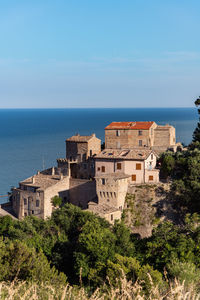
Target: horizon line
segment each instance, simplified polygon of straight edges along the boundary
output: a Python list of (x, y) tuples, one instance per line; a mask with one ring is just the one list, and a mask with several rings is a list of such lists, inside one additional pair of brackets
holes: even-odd
[(0, 110), (34, 110), (47, 109), (51, 110), (58, 109), (159, 109), (163, 109), (174, 108), (172, 109), (179, 108), (197, 108), (194, 106), (179, 106), (161, 107), (157, 106), (153, 107), (152, 106), (150, 107), (7, 107), (0, 107)]

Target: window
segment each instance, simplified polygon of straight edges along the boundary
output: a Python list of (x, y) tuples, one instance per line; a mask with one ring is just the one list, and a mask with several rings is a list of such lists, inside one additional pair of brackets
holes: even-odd
[(139, 140), (139, 146), (142, 146), (142, 140)]
[(100, 167), (98, 167), (97, 170), (100, 171)]
[(139, 130), (138, 133), (139, 136), (142, 136), (142, 130)]
[(141, 163), (136, 163), (136, 170), (141, 170)]
[(102, 192), (100, 190), (100, 197), (102, 197)]
[(109, 192), (107, 192), (107, 197), (109, 197)]
[(26, 211), (24, 214), (24, 217), (28, 216), (27, 215)]
[(153, 181), (153, 176), (151, 174), (149, 177), (149, 181)]
[(102, 185), (105, 185), (105, 178), (102, 178)]
[(102, 166), (101, 169), (102, 172), (105, 172), (105, 166)]
[(111, 214), (111, 221), (113, 221), (113, 214)]
[(121, 170), (121, 163), (117, 163), (117, 170)]
[(34, 214), (34, 210), (32, 210), (32, 214)]
[(153, 154), (151, 154), (151, 160), (153, 160)]
[(103, 196), (105, 197), (105, 192), (103, 192)]
[(28, 199), (24, 198), (24, 205), (27, 205), (27, 200)]
[(92, 150), (90, 150), (90, 156), (92, 156)]
[(116, 136), (120, 136), (120, 130), (117, 130), (116, 132)]
[(136, 175), (134, 173), (132, 176), (132, 181), (136, 181)]
[(40, 203), (40, 200), (36, 200), (36, 207), (39, 207)]

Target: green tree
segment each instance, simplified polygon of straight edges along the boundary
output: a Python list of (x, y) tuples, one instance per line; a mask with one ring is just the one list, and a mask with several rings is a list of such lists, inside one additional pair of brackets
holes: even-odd
[(52, 203), (54, 207), (60, 207), (62, 203), (62, 198), (57, 195), (56, 194), (53, 198), (52, 196), (51, 203)]

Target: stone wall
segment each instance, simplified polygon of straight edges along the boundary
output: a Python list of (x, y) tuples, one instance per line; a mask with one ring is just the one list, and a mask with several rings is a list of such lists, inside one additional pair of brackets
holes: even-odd
[[(149, 130), (143, 130), (141, 131), (142, 135), (139, 135), (139, 130), (126, 130), (128, 129), (122, 130), (113, 130), (106, 129), (105, 132), (105, 148), (110, 149), (118, 149), (116, 148), (123, 149), (131, 149), (135, 147), (140, 147), (139, 140), (143, 141), (142, 142), (142, 147), (147, 146), (145, 147), (149, 147), (152, 145), (151, 136), (151, 131)], [(117, 136), (117, 131), (118, 133), (119, 136)]]
[(124, 202), (128, 187), (128, 178), (117, 179), (112, 177), (101, 178), (97, 178), (96, 181), (96, 188), (98, 199), (98, 203), (101, 204), (106, 204), (121, 210), (122, 211), (124, 206)]
[(75, 179), (71, 178), (70, 180), (69, 189), (69, 197), (68, 202), (69, 202), (80, 207), (84, 209), (86, 209), (88, 205), (88, 202), (94, 200), (96, 197), (96, 186), (95, 181), (82, 179)]
[(175, 133), (175, 128), (171, 126), (159, 126), (155, 129), (154, 133), (155, 135), (154, 144), (153, 146), (163, 147), (167, 149), (168, 148), (176, 144)]

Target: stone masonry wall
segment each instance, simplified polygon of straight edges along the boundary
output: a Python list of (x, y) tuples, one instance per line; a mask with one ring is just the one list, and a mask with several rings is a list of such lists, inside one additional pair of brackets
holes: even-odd
[(96, 186), (95, 181), (88, 180), (82, 179), (75, 179), (71, 178), (70, 180), (69, 191), (69, 202), (80, 207), (84, 209), (86, 209), (88, 205), (88, 203), (96, 198)]

